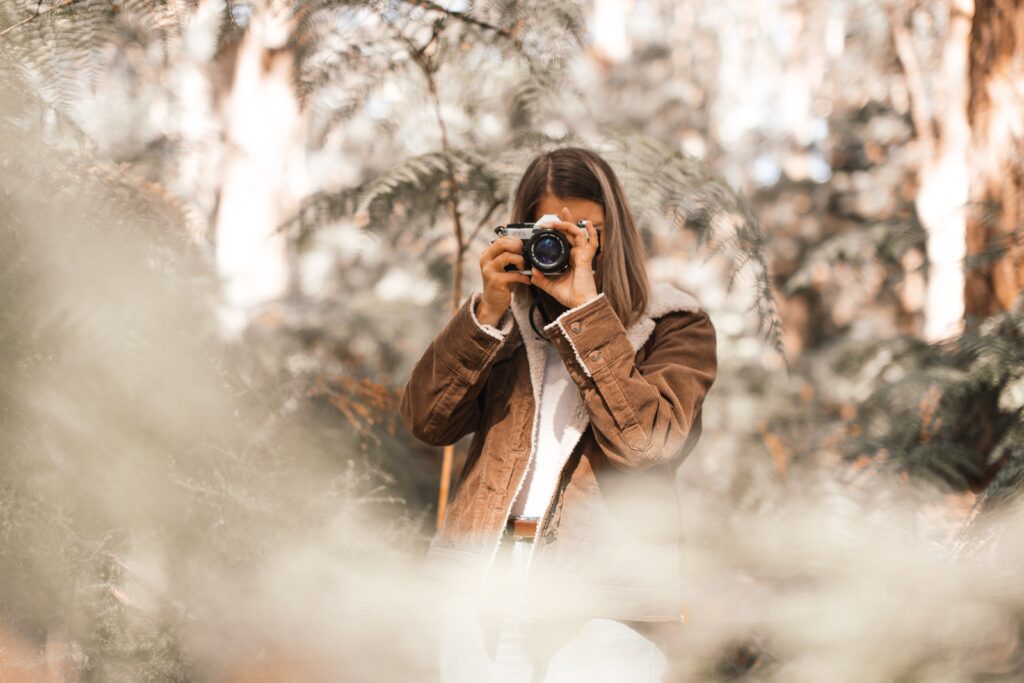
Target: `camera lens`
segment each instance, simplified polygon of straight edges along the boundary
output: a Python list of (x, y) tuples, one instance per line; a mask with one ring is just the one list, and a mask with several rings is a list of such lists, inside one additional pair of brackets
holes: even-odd
[(558, 235), (552, 234), (543, 234), (536, 237), (532, 242), (531, 256), (533, 261), (541, 268), (557, 268), (566, 257), (565, 242)]

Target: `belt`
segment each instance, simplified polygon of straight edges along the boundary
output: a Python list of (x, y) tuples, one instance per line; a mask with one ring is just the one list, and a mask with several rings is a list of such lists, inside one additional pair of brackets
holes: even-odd
[(508, 519), (505, 530), (505, 535), (510, 535), (517, 540), (533, 540), (535, 536), (539, 518), (535, 517), (517, 517), (513, 516)]

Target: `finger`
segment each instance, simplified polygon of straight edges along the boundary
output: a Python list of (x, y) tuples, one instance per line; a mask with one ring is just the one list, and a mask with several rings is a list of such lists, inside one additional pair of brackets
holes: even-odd
[(572, 226), (572, 230), (579, 232), (578, 226), (576, 226), (576, 222), (573, 215), (571, 211), (567, 206), (563, 206), (559, 214), (563, 221), (568, 224)]
[(544, 291), (549, 293), (551, 281), (544, 272), (534, 268), (532, 271), (532, 283)]
[(561, 281), (563, 277), (570, 275), (573, 271), (571, 264), (564, 272), (548, 274), (535, 268), (532, 271), (533, 275), (532, 282), (549, 293), (552, 293), (553, 288)]
[(523, 241), (519, 238), (508, 236), (504, 236), (491, 243), (482, 253), (479, 262), (482, 268), (499, 254), (505, 252), (518, 253), (522, 252)]
[(586, 233), (589, 237), (588, 247), (592, 255), (595, 254), (599, 245), (599, 237), (597, 231), (597, 229), (591, 221), (587, 221), (585, 228), (586, 229)]
[(521, 253), (524, 245), (524, 241), (517, 237), (505, 236), (495, 243), (499, 245), (498, 252), (504, 252)]
[(592, 221), (584, 220), (584, 226), (580, 227), (577, 223), (559, 223), (560, 226), (565, 226), (568, 233), (578, 237), (578, 246), (585, 247), (592, 245), (596, 234), (596, 228), (594, 228)]
[(497, 282), (509, 283), (510, 284), (514, 283), (531, 284), (531, 278), (528, 276), (518, 272), (510, 271), (509, 272), (495, 273), (492, 277)]
[(566, 235), (571, 247), (579, 246), (586, 243), (586, 238), (583, 231), (574, 223), (563, 221), (546, 226), (556, 230)]
[[(592, 268), (592, 263), (597, 250), (597, 236), (596, 229), (591, 222), (587, 221), (585, 229), (580, 231), (581, 235), (579, 246), (573, 248), (571, 252), (572, 262), (575, 267), (579, 267)], [(589, 241), (586, 239), (589, 235)]]
[(581, 248), (588, 250), (592, 248), (594, 244), (593, 221), (584, 221), (584, 225), (581, 227), (574, 223), (574, 228), (580, 237), (578, 244)]
[(522, 254), (508, 251), (505, 251), (498, 254), (482, 267), (482, 271), (488, 271), (498, 273), (505, 272), (505, 266), (509, 264), (514, 264), (520, 270), (524, 270), (526, 265), (525, 260)]

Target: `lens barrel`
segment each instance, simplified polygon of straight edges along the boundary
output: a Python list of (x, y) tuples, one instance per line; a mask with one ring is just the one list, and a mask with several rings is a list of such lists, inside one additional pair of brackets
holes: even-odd
[(546, 273), (554, 273), (563, 272), (568, 269), (569, 255), (571, 246), (563, 234), (557, 230), (549, 229), (543, 229), (534, 233), (527, 244), (527, 260), (531, 266), (537, 268)]

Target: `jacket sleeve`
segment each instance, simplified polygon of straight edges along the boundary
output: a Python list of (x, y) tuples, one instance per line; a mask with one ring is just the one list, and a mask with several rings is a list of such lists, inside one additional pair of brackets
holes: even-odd
[(699, 415), (703, 401), (717, 375), (716, 336), (709, 318), (704, 311), (668, 314), (657, 321), (654, 342), (649, 354), (637, 367), (635, 351), (622, 324), (603, 291), (596, 298), (566, 311), (544, 328), (560, 354), (587, 407), (596, 440), (612, 464), (620, 469), (642, 469), (675, 457), (683, 447)]
[(400, 418), (408, 430), (417, 438), (432, 445), (446, 445), (477, 429), (481, 415), (477, 398), (485, 383), (496, 354), (507, 340), (512, 324), (512, 316), (508, 311), (500, 322), (501, 329), (480, 323), (475, 314), (475, 307), (482, 293), (476, 291), (466, 300), (432, 342), (414, 366), (402, 390), (399, 406)]

